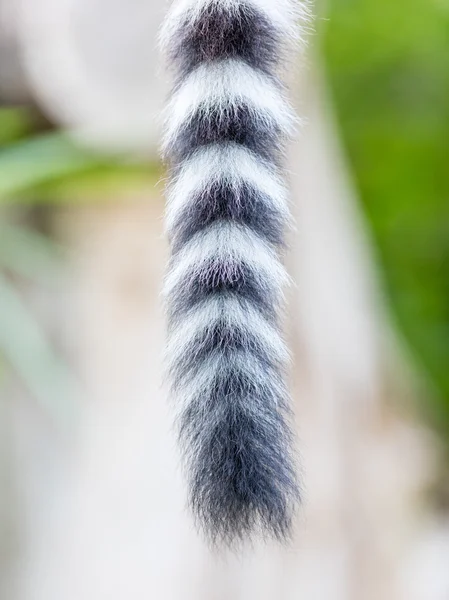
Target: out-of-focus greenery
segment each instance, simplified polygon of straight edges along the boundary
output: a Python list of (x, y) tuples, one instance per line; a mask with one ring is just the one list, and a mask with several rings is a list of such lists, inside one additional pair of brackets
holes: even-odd
[(33, 129), (31, 113), (25, 108), (2, 108), (0, 112), (0, 204), (22, 203), (28, 205), (36, 203), (91, 200), (108, 198), (112, 189), (116, 197), (120, 195), (122, 189), (127, 194), (154, 184), (160, 175), (158, 165), (145, 161), (123, 162), (122, 157), (104, 156), (86, 150), (77, 145), (67, 136), (56, 131), (38, 133)]
[(124, 164), (120, 160), (91, 153), (78, 147), (64, 135), (54, 131), (40, 132), (30, 110), (25, 108), (9, 107), (0, 109), (0, 207), (3, 211), (0, 227), (0, 387), (5, 370), (12, 370), (28, 388), (54, 422), (65, 427), (73, 423), (76, 410), (73, 404), (73, 395), (75, 384), (67, 366), (52, 346), (40, 322), (33, 313), (21, 291), (21, 282), (36, 282), (42, 286), (56, 273), (55, 280), (61, 280), (64, 260), (62, 253), (53, 241), (30, 228), (8, 222), (8, 216), (14, 215), (14, 207), (24, 209), (38, 203), (102, 200), (120, 195), (120, 190), (127, 194), (154, 183), (159, 175), (157, 166), (144, 164)]
[(50, 343), (43, 327), (27, 303), (20, 290), (19, 281), (31, 281), (43, 286), (47, 284), (53, 279), (60, 281), (62, 276), (63, 268), (62, 254), (53, 242), (27, 228), (0, 224), (0, 368), (12, 370), (28, 388), (43, 409), (58, 426), (69, 427), (73, 422), (75, 410), (72, 400), (74, 385), (69, 369)]
[(384, 271), (387, 290), (397, 320), (415, 355), (439, 389), (439, 395), (425, 407), (427, 414), (449, 441), (449, 0), (331, 0), (325, 20), (318, 22), (332, 91), (344, 140), (364, 207), (373, 229)]

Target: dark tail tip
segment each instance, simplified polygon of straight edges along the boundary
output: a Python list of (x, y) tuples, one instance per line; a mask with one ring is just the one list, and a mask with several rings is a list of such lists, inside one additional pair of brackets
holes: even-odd
[(291, 438), (288, 420), (288, 409), (281, 410), (272, 408), (273, 391), (250, 389), (252, 385), (245, 385), (234, 372), (226, 377), (221, 376), (220, 381), (207, 397), (203, 397), (189, 406), (183, 417), (181, 435), (190, 455), (188, 459), (190, 473), (191, 503), (198, 522), (212, 544), (232, 546), (244, 540), (256, 537), (267, 537), (286, 542), (290, 537), (295, 507), (299, 498), (299, 491), (291, 451)]

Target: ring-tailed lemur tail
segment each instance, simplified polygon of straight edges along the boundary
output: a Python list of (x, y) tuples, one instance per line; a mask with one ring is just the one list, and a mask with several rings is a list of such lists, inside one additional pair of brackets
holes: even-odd
[(289, 425), (289, 397), (284, 379), (284, 368), (288, 355), (279, 330), (278, 316), (286, 275), (278, 254), (283, 245), (283, 231), (289, 216), (286, 190), (279, 175), (284, 140), (291, 132), (293, 117), (277, 74), (286, 41), (291, 35), (296, 21), (290, 0), (177, 0), (173, 4), (162, 33), (163, 46), (176, 69), (176, 83), (167, 114), (164, 149), (171, 161), (172, 176), (168, 189), (167, 226), (173, 252), (165, 289), (169, 325), (168, 358), (172, 393), (179, 411), (179, 432), (189, 479), (191, 504), (198, 521), (212, 540), (231, 543), (257, 532), (283, 539), (289, 535), (298, 492)]

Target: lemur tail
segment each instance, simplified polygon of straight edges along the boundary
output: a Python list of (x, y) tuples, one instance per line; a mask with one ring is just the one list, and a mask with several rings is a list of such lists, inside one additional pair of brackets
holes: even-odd
[(289, 357), (279, 331), (278, 314), (287, 277), (278, 255), (283, 245), (283, 231), (289, 217), (286, 191), (279, 175), (284, 141), (291, 131), (294, 120), (276, 75), (286, 39), (291, 35), (295, 20), (289, 0), (175, 0), (162, 33), (164, 47), (176, 69), (176, 83), (168, 109), (164, 147), (173, 167), (168, 192), (167, 226), (173, 252), (165, 289), (169, 325), (168, 358), (171, 389), (178, 412), (179, 435), (189, 478), (191, 507), (211, 541), (230, 543), (259, 532), (283, 539), (289, 535), (298, 491), (289, 425), (289, 397), (284, 379), (284, 366)]

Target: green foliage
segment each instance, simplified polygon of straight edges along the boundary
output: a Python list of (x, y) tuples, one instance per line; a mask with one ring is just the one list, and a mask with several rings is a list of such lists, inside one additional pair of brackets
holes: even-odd
[(43, 329), (22, 296), (16, 284), (19, 279), (33, 281), (42, 284), (51, 280), (60, 280), (63, 266), (62, 252), (46, 238), (30, 230), (3, 224), (0, 227), (0, 363), (3, 372), (7, 369), (12, 369), (39, 402), (41, 406), (59, 426), (68, 427), (73, 420), (75, 409), (71, 396), (75, 387), (72, 376), (63, 361), (51, 346)]
[[(0, 108), (0, 207), (11, 209), (15, 206), (26, 208), (36, 203), (49, 202), (102, 200), (135, 190), (142, 190), (155, 183), (160, 174), (158, 165), (125, 164), (117, 158), (101, 156), (87, 151), (75, 145), (67, 136), (54, 131), (43, 133), (36, 131), (31, 114), (25, 108)], [(0, 386), (5, 373), (12, 370), (28, 388), (45, 412), (60, 426), (70, 426), (76, 413), (74, 398), (75, 383), (72, 375), (60, 355), (52, 346), (45, 331), (20, 292), (21, 284), (33, 282), (42, 287), (50, 281), (61, 281), (64, 264), (63, 253), (51, 240), (29, 228), (8, 225), (5, 211), (0, 228)]]
[[(124, 164), (119, 158), (101, 156), (87, 151), (76, 145), (66, 135), (56, 132), (51, 132), (25, 138), (17, 142), (0, 147), (0, 205), (20, 202), (28, 205), (40, 202), (59, 202), (69, 200), (89, 199), (104, 196), (106, 192), (114, 192), (115, 196), (120, 195), (121, 188), (128, 193), (134, 189), (143, 189), (149, 185), (154, 185), (160, 175), (159, 165), (142, 163)], [(0, 109), (0, 123), (2, 113)]]
[(11, 143), (27, 135), (31, 128), (31, 121), (27, 112), (22, 109), (14, 107), (4, 107), (0, 109), (0, 145)]
[(445, 0), (332, 0), (328, 17), (322, 24), (322, 37), (327, 66), (344, 140), (365, 210), (373, 229), (385, 275), (387, 290), (398, 321), (416, 357), (439, 388), (440, 395), (432, 404), (425, 407), (430, 417), (448, 439), (449, 429), (449, 3)]

